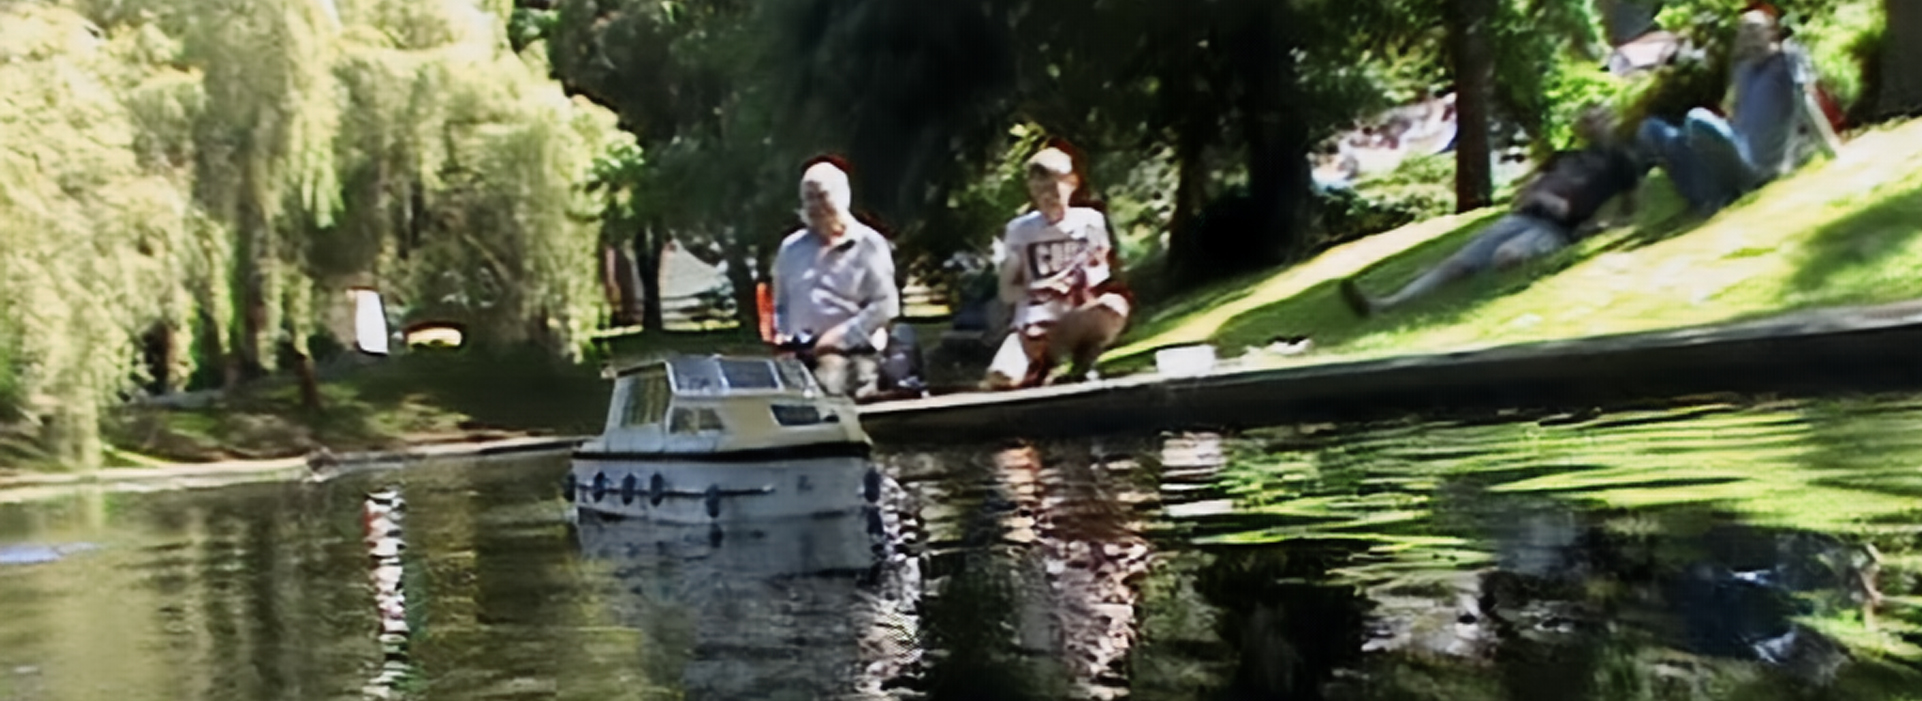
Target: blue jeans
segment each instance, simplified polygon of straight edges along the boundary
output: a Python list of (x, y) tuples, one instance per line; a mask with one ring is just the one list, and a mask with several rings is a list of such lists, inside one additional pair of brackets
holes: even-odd
[(1655, 156), (1678, 192), (1694, 210), (1705, 215), (1714, 213), (1762, 184), (1766, 179), (1750, 158), (1745, 140), (1736, 134), (1726, 120), (1702, 108), (1695, 108), (1689, 112), (1680, 128), (1651, 117), (1642, 123), (1638, 135), (1641, 146)]
[(1377, 300), (1370, 300), (1362, 305), (1373, 311), (1385, 311), (1426, 295), (1452, 282), (1491, 270), (1511, 268), (1524, 262), (1542, 258), (1565, 248), (1573, 241), (1570, 232), (1554, 222), (1525, 214), (1511, 212), (1497, 219), (1486, 227), (1460, 249), (1410, 282), (1393, 294)]

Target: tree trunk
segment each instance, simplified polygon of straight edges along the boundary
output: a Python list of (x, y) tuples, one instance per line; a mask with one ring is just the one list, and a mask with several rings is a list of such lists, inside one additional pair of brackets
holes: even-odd
[(641, 314), (636, 266), (637, 262), (626, 246), (617, 245), (613, 247), (615, 258), (616, 287), (619, 299), (619, 310), (624, 326), (633, 326), (641, 323)]
[(735, 316), (742, 329), (751, 330), (759, 328), (759, 317), (755, 286), (753, 262), (738, 233), (729, 232), (725, 246), (727, 265), (726, 272), (735, 306)]
[(1490, 141), (1494, 64), (1489, 25), (1495, 10), (1492, 0), (1450, 0), (1447, 19), (1455, 81), (1458, 124), (1456, 140), (1456, 182), (1457, 213), (1486, 207), (1492, 200), (1492, 151)]
[(603, 244), (602, 249), (602, 280), (604, 297), (608, 302), (610, 310), (609, 327), (630, 327), (640, 322), (633, 261), (622, 246)]
[(174, 330), (171, 324), (163, 321), (154, 323), (142, 337), (143, 360), (150, 378), (146, 388), (151, 395), (158, 396), (166, 394), (174, 389), (172, 373), (177, 353)]
[(312, 412), (318, 412), (323, 408), (316, 368), (310, 354), (297, 351), (294, 354), (295, 370), (298, 378), (302, 409)]
[(1283, 4), (1260, 0), (1255, 18), (1247, 26), (1247, 89), (1240, 110), (1248, 151), (1249, 191), (1255, 228), (1245, 233), (1253, 238), (1245, 246), (1250, 266), (1268, 267), (1291, 261), (1304, 250), (1307, 226), (1306, 208), (1311, 185), (1308, 130), (1299, 106), (1303, 102), (1293, 53), (1298, 44), (1292, 35), (1292, 20)]
[(225, 361), (224, 391), (230, 394), (238, 391), (241, 385), (255, 377), (260, 355), (259, 342), (266, 317), (265, 303), (262, 294), (259, 265), (255, 257), (259, 251), (254, 235), (244, 228), (240, 238), (242, 243), (234, 258), (233, 265), (240, 298), (237, 305), (237, 317), (229, 327)]
[(419, 245), (428, 220), (427, 204), (425, 198), (425, 188), (417, 178), (409, 182), (408, 205), (406, 210), (405, 225), (400, 231), (400, 240), (397, 246), (398, 257), (402, 260), (408, 260), (411, 251)]
[(1908, 116), (1922, 112), (1922, 64), (1922, 3), (1915, 0), (1885, 0), (1885, 20), (1880, 77), (1879, 113), (1886, 117)]
[(610, 327), (623, 327), (630, 324), (624, 312), (624, 301), (618, 277), (619, 272), (618, 249), (613, 245), (604, 244), (600, 245), (600, 279), (603, 298), (609, 307), (605, 326)]
[(633, 245), (639, 274), (642, 299), (642, 325), (646, 331), (665, 331), (663, 308), (661, 296), (662, 248), (661, 242), (656, 233), (660, 230), (656, 224), (650, 223), (636, 231), (633, 238)]
[(253, 269), (245, 290), (244, 311), (242, 328), (244, 344), (240, 346), (242, 363), (240, 367), (243, 381), (251, 381), (266, 375), (266, 354), (270, 351), (263, 345), (268, 333), (266, 326), (269, 313), (261, 273), (257, 264), (249, 264)]
[(1202, 267), (1200, 246), (1199, 215), (1206, 202), (1207, 171), (1204, 159), (1205, 141), (1195, 128), (1184, 125), (1179, 127), (1175, 147), (1177, 182), (1174, 211), (1171, 216), (1167, 259), (1165, 263), (1169, 279), (1176, 281), (1176, 286), (1196, 275)]

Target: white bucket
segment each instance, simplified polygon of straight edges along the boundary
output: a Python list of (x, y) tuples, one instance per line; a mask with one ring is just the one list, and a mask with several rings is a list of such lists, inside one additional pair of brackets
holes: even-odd
[(1155, 357), (1158, 373), (1167, 377), (1184, 377), (1205, 374), (1214, 368), (1216, 361), (1215, 347), (1205, 344), (1197, 344), (1161, 349), (1156, 352)]

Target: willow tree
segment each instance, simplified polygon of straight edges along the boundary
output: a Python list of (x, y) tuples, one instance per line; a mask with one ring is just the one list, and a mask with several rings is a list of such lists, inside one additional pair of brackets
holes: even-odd
[(195, 191), (202, 208), (231, 231), (234, 248), (230, 276), (234, 297), (222, 335), (227, 384), (231, 390), (243, 378), (274, 369), (277, 346), (287, 342), (304, 365), (308, 360), (307, 339), (312, 335), (312, 291), (300, 242), (307, 230), (329, 227), (340, 205), (333, 146), (341, 107), (331, 72), (343, 27), (326, 0), (262, 0), (244, 3), (181, 3), (174, 5), (173, 21), (184, 39), (182, 58), (203, 70), (207, 105), (195, 127), (197, 148)]
[(141, 377), (140, 349), (147, 345), (160, 387), (175, 388), (199, 360), (222, 368), (229, 388), (249, 374), (273, 371), (277, 354), (291, 350), (316, 401), (308, 340), (319, 331), (316, 295), (374, 281), (420, 309), (495, 294), (477, 307), (479, 338), (541, 339), (557, 351), (573, 355), (601, 305), (593, 275), (599, 201), (584, 188), (593, 157), (621, 138), (608, 111), (570, 99), (546, 76), (543, 48), (516, 55), (503, 38), (506, 3), (294, 0), (215, 4), (185, 0), (78, 0), (70, 6), (12, 3), (0, 6), (0, 410), (0, 421), (40, 420), (49, 445), (76, 464), (98, 463), (102, 413)]
[(417, 314), (466, 322), (477, 341), (507, 343), (536, 341), (562, 354), (574, 355), (604, 305), (595, 275), (601, 196), (586, 189), (595, 157), (624, 140), (610, 111), (567, 96), (548, 76), (544, 44), (512, 51), (497, 7), (466, 2), (412, 3), (395, 0), (366, 0), (341, 6), (350, 34), (336, 73), (346, 92), (348, 109), (337, 146), (349, 205), (340, 225), (316, 237), (312, 256), (324, 277), (339, 285), (379, 283)]
[(14, 393), (26, 400), (26, 419), (40, 421), (48, 448), (73, 466), (98, 465), (100, 411), (136, 373), (134, 336), (144, 323), (180, 311), (179, 291), (195, 257), (207, 252), (196, 245), (191, 203), (177, 180), (141, 158), (138, 117), (118, 97), (125, 86), (156, 104), (192, 95), (178, 83), (185, 74), (136, 79), (138, 71), (123, 70), (122, 53), (136, 54), (141, 36), (121, 34), (111, 41), (80, 15), (61, 8), (14, 4), (0, 8), (0, 130), (0, 336), (8, 347)]

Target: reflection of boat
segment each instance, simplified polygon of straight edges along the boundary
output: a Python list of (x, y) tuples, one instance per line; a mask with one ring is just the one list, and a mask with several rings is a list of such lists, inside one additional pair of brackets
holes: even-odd
[(641, 631), (645, 644), (641, 672), (655, 684), (680, 685), (679, 694), (690, 699), (838, 698), (878, 697), (881, 683), (896, 674), (906, 658), (892, 648), (913, 639), (911, 577), (902, 577), (901, 558), (882, 559), (873, 526), (878, 509), (767, 524), (689, 525), (606, 518), (583, 512), (576, 529), (585, 557), (607, 563), (618, 581), (608, 602), (618, 620)]
[(805, 367), (793, 359), (682, 356), (641, 364), (617, 373), (603, 434), (577, 448), (564, 491), (580, 509), (661, 521), (698, 523), (745, 518), (773, 518), (853, 510), (874, 497), (873, 472), (866, 459), (871, 445), (851, 401), (823, 393)]

